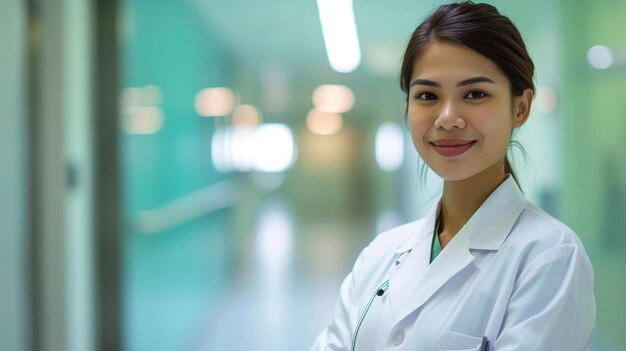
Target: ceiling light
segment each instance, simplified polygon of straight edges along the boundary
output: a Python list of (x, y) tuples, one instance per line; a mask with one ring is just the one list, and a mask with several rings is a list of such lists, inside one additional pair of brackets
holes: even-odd
[(361, 60), (361, 56), (357, 32), (351, 0), (317, 0), (320, 20), (327, 54), (330, 65), (336, 72), (347, 73), (353, 71), (359, 66)]
[(314, 108), (308, 113), (306, 123), (308, 128), (312, 133), (320, 135), (331, 135), (337, 133), (341, 129), (343, 122), (342, 116), (340, 114), (331, 112), (327, 112)]
[(355, 98), (351, 89), (342, 85), (333, 85), (327, 84), (318, 86), (313, 92), (312, 99), (314, 106), (318, 109), (326, 112), (343, 113), (347, 112), (353, 107)]
[(162, 127), (164, 123), (164, 116), (162, 111), (156, 107), (142, 107), (124, 117), (124, 131), (129, 134), (153, 134), (159, 131)]
[(196, 95), (195, 102), (195, 108), (197, 113), (202, 116), (209, 117), (225, 116), (229, 114), (233, 111), (235, 104), (235, 95), (230, 89), (222, 87), (218, 87), (214, 88), (207, 88), (202, 90)]
[(261, 119), (260, 113), (254, 106), (246, 104), (242, 104), (237, 107), (233, 112), (232, 120), (232, 124), (237, 127), (246, 128), (252, 128), (256, 126), (260, 123)]

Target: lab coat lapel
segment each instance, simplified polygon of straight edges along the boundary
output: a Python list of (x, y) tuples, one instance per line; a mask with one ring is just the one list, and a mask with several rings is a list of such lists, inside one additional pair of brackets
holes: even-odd
[(498, 250), (507, 238), (526, 205), (526, 199), (513, 178), (510, 175), (487, 199), (465, 226), (470, 242), (470, 249), (479, 250)]
[[(474, 256), (469, 253), (469, 239), (466, 233), (459, 232), (448, 244), (433, 263), (429, 265), (427, 260), (427, 266), (423, 273), (416, 279), (417, 283), (408, 293), (407, 303), (401, 308), (399, 313), (395, 315), (395, 321), (398, 322), (414, 311), (420, 308), (426, 302), (445, 284), (454, 276), (469, 265), (474, 260)], [(431, 235), (428, 239), (426, 245), (428, 249), (427, 253), (422, 257), (428, 258), (430, 255)]]
[(389, 286), (390, 302), (391, 307), (394, 318), (402, 311), (407, 304), (417, 284), (428, 268), (431, 245), (432, 233), (434, 226), (438, 205), (433, 207), (424, 220), (422, 225), (409, 240), (396, 250), (396, 254), (401, 256), (410, 249), (410, 253), (391, 271), (389, 276), (390, 282)]

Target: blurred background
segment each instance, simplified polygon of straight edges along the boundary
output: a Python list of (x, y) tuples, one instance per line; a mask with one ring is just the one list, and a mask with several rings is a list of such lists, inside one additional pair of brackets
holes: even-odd
[[(442, 1), (306, 0), (1, 0), (0, 5), (0, 325), (0, 350), (132, 350), (307, 350), (330, 319), (341, 282), (361, 249), (381, 230), (421, 217), (437, 198), (441, 182), (430, 173), (424, 177), (404, 123), (404, 97), (399, 88), (398, 72), (403, 49), (414, 27)], [(537, 95), (530, 120), (516, 136), (527, 154), (513, 150), (514, 164), (528, 198), (572, 227), (581, 238), (595, 267), (598, 316), (592, 350), (626, 350), (626, 25), (626, 2), (619, 0), (504, 0), (491, 2), (518, 25), (536, 65)]]

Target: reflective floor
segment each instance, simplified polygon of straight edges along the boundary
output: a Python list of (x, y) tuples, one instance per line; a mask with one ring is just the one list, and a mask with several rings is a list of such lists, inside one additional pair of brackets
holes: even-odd
[[(135, 242), (134, 256), (130, 257), (131, 274), (128, 278), (128, 350), (305, 350), (312, 344), (315, 337), (328, 322), (332, 313), (340, 283), (349, 271), (358, 252), (371, 240), (376, 230), (372, 224), (355, 216), (298, 216), (288, 202), (276, 196), (267, 196), (258, 203), (258, 213), (250, 230), (238, 233), (221, 231), (230, 225), (228, 220), (212, 234), (208, 230), (192, 232), (193, 225), (188, 226), (188, 233), (183, 229), (151, 237), (139, 236)], [(245, 210), (246, 204), (223, 211), (232, 219), (237, 217), (236, 212)]]
[(192, 350), (218, 350), (222, 349), (243, 350), (301, 350), (309, 348), (316, 334), (327, 324), (335, 302), (336, 291), (343, 277), (339, 272), (347, 272), (355, 253), (354, 246), (371, 236), (371, 231), (366, 230), (364, 225), (354, 220), (321, 218), (305, 221), (290, 215), (288, 204), (274, 198), (261, 205), (256, 230), (249, 239), (242, 242), (248, 244), (242, 251), (245, 256), (239, 257), (240, 263), (228, 287), (221, 290), (208, 314), (199, 338)]

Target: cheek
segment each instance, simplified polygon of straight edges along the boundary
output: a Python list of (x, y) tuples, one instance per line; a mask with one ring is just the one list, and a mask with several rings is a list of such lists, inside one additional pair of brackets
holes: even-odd
[(504, 116), (500, 110), (500, 113), (492, 114), (493, 118), (490, 118), (484, 121), (482, 130), (483, 130), (485, 139), (493, 146), (499, 148), (507, 148), (510, 141), (513, 126), (512, 117), (508, 114), (504, 114)]
[(505, 102), (497, 100), (499, 101), (493, 101), (492, 103), (483, 105), (474, 110), (473, 116), (482, 116), (482, 121), (489, 121), (489, 124), (494, 126), (496, 128), (512, 128), (513, 124), (513, 112), (510, 105)]
[(424, 139), (426, 133), (428, 129), (426, 124), (423, 119), (418, 118), (414, 115), (409, 114), (407, 118), (408, 125), (412, 140), (415, 147), (419, 150)]
[(424, 134), (427, 129), (428, 129), (429, 123), (428, 119), (425, 116), (424, 112), (417, 109), (409, 107), (407, 111), (407, 121), (412, 134)]

